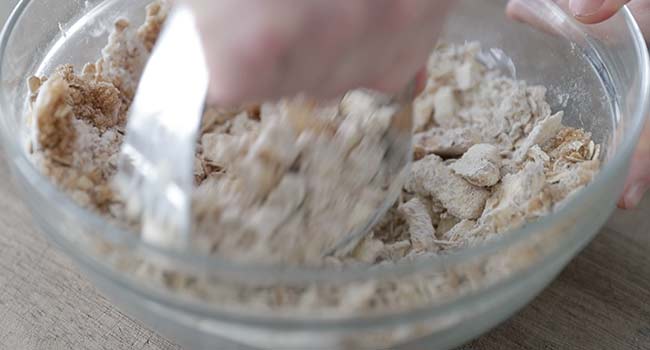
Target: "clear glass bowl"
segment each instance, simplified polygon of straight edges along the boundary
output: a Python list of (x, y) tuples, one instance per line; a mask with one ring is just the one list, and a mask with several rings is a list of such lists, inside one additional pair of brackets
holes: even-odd
[[(16, 182), (42, 230), (65, 251), (114, 303), (188, 349), (300, 349), (415, 348), (442, 349), (459, 345), (503, 321), (539, 293), (576, 254), (593, 238), (614, 208), (648, 109), (648, 59), (644, 40), (630, 13), (626, 9), (607, 22), (596, 26), (581, 26), (559, 9), (552, 0), (525, 0), (531, 16), (551, 24), (545, 31), (508, 19), (504, 13), (506, 0), (458, 0), (448, 22), (443, 39), (450, 42), (480, 41), (485, 48), (500, 48), (516, 62), (518, 78), (548, 87), (552, 108), (566, 110), (567, 123), (587, 129), (604, 145), (604, 168), (594, 181), (551, 214), (516, 231), (453, 255), (392, 266), (368, 268), (324, 269), (232, 264), (215, 258), (182, 255), (148, 246), (128, 232), (121, 231), (98, 216), (78, 207), (34, 168), (25, 151), (26, 77), (50, 72), (59, 63), (73, 63), (78, 66), (96, 59), (114, 19), (123, 16), (140, 23), (147, 0), (23, 1), (13, 11), (0, 40), (0, 74), (3, 83), (0, 89), (0, 129), (8, 161)], [(396, 286), (428, 281), (440, 276), (456, 276), (463, 289), (440, 297), (415, 296), (401, 307), (381, 308), (368, 313), (353, 309), (343, 314), (323, 307), (306, 310), (266, 308), (232, 299), (240, 291), (289, 291), (312, 286), (335, 291), (359, 291), (368, 283), (388, 283)], [(167, 289), (157, 284), (179, 271), (191, 277), (193, 283), (207, 283), (229, 293), (220, 295), (176, 293), (174, 281), (166, 281)], [(501, 271), (488, 276), (474, 273), (497, 261)], [(139, 266), (139, 275), (125, 273)]]

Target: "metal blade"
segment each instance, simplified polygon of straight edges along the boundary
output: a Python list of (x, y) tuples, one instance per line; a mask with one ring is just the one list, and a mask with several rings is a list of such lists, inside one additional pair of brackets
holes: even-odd
[(143, 225), (142, 238), (146, 241), (163, 247), (181, 249), (187, 245), (191, 227), (190, 218), (191, 196), (193, 184), (193, 163), (197, 134), (202, 116), (209, 81), (209, 77), (200, 38), (191, 10), (184, 6), (177, 6), (170, 14), (159, 40), (145, 69), (130, 111), (125, 140), (121, 151), (117, 184), (126, 198), (130, 210), (141, 216)]

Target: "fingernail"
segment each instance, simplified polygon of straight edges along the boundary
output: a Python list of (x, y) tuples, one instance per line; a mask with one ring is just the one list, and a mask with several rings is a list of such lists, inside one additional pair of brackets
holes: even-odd
[(637, 207), (643, 198), (647, 189), (647, 186), (640, 184), (634, 184), (627, 189), (624, 198), (624, 203), (626, 208), (633, 208)]
[(580, 17), (584, 17), (592, 15), (598, 12), (604, 4), (605, 0), (570, 0), (569, 5), (570, 9), (574, 15)]

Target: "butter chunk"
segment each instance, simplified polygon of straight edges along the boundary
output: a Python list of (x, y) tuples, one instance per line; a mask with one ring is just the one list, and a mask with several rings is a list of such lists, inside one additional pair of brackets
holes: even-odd
[(490, 194), (488, 190), (474, 186), (455, 173), (443, 163), (441, 158), (434, 155), (430, 155), (414, 163), (405, 187), (406, 190), (423, 196), (431, 196), (434, 200), (439, 202), (450, 214), (461, 219), (474, 219), (478, 218), (483, 210), (486, 201)]
[(446, 128), (458, 126), (458, 121), (455, 120), (457, 111), (459, 107), (458, 103), (454, 94), (454, 90), (450, 87), (443, 87), (438, 90), (434, 96), (434, 118), (437, 124)]
[(479, 144), (473, 146), (456, 162), (450, 166), (455, 173), (461, 176), (473, 185), (483, 187), (489, 187), (495, 185), (499, 181), (501, 176), (500, 171), (501, 161), (498, 148), (489, 144)]
[(473, 145), (480, 143), (481, 139), (480, 135), (476, 130), (469, 128), (455, 128), (451, 129), (437, 128), (433, 128), (426, 132), (416, 134), (414, 139), (416, 153), (420, 153), (424, 155), (433, 154), (443, 157), (455, 157), (460, 156), (466, 152)]
[(519, 226), (525, 222), (526, 216), (531, 215), (535, 212), (544, 213), (548, 211), (550, 205), (549, 200), (544, 195), (543, 189), (547, 184), (543, 164), (529, 161), (523, 169), (516, 173), (507, 175), (502, 179), (502, 183), (496, 187), (494, 195), (488, 201), (480, 222), (488, 225), (496, 232), (503, 232)]
[(472, 88), (478, 84), (483, 77), (480, 64), (473, 59), (459, 66), (455, 71), (455, 77), (459, 90), (467, 90)]
[(33, 111), (33, 117), (36, 127), (32, 129), (34, 134), (33, 141), (36, 150), (42, 150), (55, 160), (65, 164), (71, 164), (77, 136), (76, 131), (73, 125), (74, 116), (72, 107), (65, 102), (69, 92), (68, 84), (59, 77), (56, 77), (45, 82), (34, 104)]
[(560, 112), (546, 118), (537, 124), (517, 149), (514, 156), (515, 161), (519, 162), (523, 161), (531, 147), (535, 145), (542, 145), (556, 136), (563, 127), (562, 122), (564, 113), (560, 111)]
[(424, 202), (418, 198), (415, 197), (398, 207), (398, 211), (406, 221), (408, 225), (412, 248), (416, 251), (436, 251), (435, 242), (435, 230), (433, 226), (431, 218), (429, 214), (429, 210)]

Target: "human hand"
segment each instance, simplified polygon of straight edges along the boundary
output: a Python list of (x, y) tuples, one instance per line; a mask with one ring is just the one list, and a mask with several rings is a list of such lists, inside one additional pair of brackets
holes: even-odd
[(303, 93), (319, 98), (333, 97), (353, 88), (365, 87), (393, 93), (404, 87), (425, 63), (435, 44), (442, 21), (451, 0), (323, 0), (319, 1), (289, 0), (185, 0), (195, 9), (198, 25), (202, 34), (211, 73), (209, 97), (213, 102), (224, 104), (238, 104), (273, 99)]

